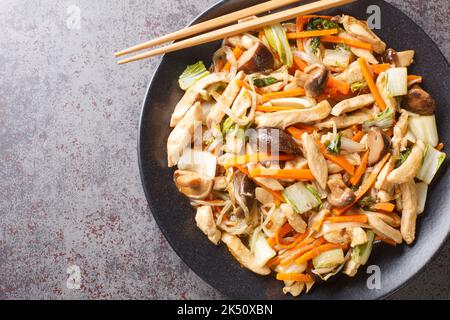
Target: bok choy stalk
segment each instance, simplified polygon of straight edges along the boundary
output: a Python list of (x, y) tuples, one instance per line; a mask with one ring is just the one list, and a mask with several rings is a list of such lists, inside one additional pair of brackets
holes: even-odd
[(384, 130), (387, 130), (394, 125), (394, 112), (388, 107), (382, 112), (376, 115), (374, 119), (370, 120), (367, 120), (363, 122), (363, 128), (366, 132), (371, 126), (376, 126)]
[(303, 182), (298, 182), (283, 190), (282, 194), (286, 201), (293, 207), (296, 212), (301, 214), (308, 211), (321, 205), (320, 196), (319, 198), (308, 189)]
[(439, 141), (436, 123), (435, 115), (428, 116), (412, 116), (408, 117), (408, 123), (409, 129), (415, 138), (429, 144), (434, 147), (438, 144)]
[(187, 90), (195, 84), (195, 83), (209, 74), (203, 62), (202, 61), (198, 61), (198, 62), (192, 65), (188, 65), (187, 67), (180, 76), (179, 79), (179, 85), (182, 90)]
[(417, 197), (418, 207), (418, 211), (417, 213), (419, 214), (423, 212), (425, 208), (426, 200), (427, 196), (428, 186), (427, 184), (423, 182), (420, 182), (415, 184)]
[(255, 262), (260, 266), (264, 266), (272, 258), (276, 255), (276, 252), (271, 248), (266, 239), (264, 235), (261, 231), (257, 230), (253, 234), (250, 240), (251, 247), (251, 251), (255, 258)]
[(408, 90), (407, 81), (407, 67), (400, 67), (398, 68), (389, 68), (386, 72), (386, 86), (389, 96), (393, 97), (406, 95)]
[(318, 255), (312, 260), (313, 264), (316, 269), (327, 268), (331, 268), (343, 263), (345, 259), (344, 258), (343, 250), (340, 248), (336, 249), (334, 249), (327, 251), (326, 251)]
[(365, 265), (367, 262), (371, 253), (374, 239), (374, 232), (371, 230), (366, 231), (366, 232), (368, 240), (367, 242), (361, 245), (359, 245), (352, 249), (352, 260), (357, 263), (361, 265)]
[(340, 132), (338, 135), (337, 133), (335, 137), (333, 140), (325, 142), (326, 148), (327, 146), (327, 151), (334, 154), (338, 154), (340, 152), (341, 146), (341, 139), (342, 135)]
[(293, 63), (293, 56), (287, 36), (284, 28), (279, 24), (275, 24), (264, 28), (264, 33), (267, 40), (269, 44), (277, 53), (280, 58), (281, 62), (289, 67), (291, 67)]
[(431, 145), (427, 144), (422, 165), (417, 174), (416, 177), (429, 185), (442, 164), (446, 158), (446, 154), (435, 149)]

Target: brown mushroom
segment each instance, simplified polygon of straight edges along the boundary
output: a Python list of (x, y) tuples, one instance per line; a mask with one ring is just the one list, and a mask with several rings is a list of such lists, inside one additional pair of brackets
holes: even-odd
[(354, 192), (348, 187), (344, 183), (340, 174), (336, 174), (331, 176), (327, 184), (331, 191), (328, 195), (328, 201), (330, 205), (337, 208), (344, 207), (350, 204), (355, 200), (356, 196)]
[(208, 178), (200, 175), (194, 172), (182, 170), (176, 170), (174, 174), (174, 181), (179, 191), (191, 199), (203, 199), (207, 197), (210, 193), (213, 187), (214, 180)]
[(257, 129), (255, 133), (257, 135), (252, 140), (258, 144), (258, 148), (270, 153), (274, 151), (297, 155), (301, 154), (301, 151), (299, 147), (292, 137), (283, 130), (277, 128), (263, 127)]
[(251, 48), (244, 52), (237, 62), (239, 71), (243, 71), (248, 74), (265, 71), (273, 69), (275, 61), (272, 52), (261, 42), (257, 42), (259, 43), (254, 44)]
[(381, 58), (382, 63), (387, 63), (392, 65), (396, 65), (397, 56), (397, 52), (394, 49), (390, 48), (389, 48), (382, 53), (380, 58)]
[(307, 73), (311, 75), (308, 80), (306, 80), (304, 87), (306, 94), (306, 96), (314, 98), (322, 94), (325, 87), (326, 81), (328, 77), (328, 71), (324, 65), (317, 64), (315, 68), (312, 69)]
[(417, 84), (413, 85), (408, 91), (406, 99), (406, 103), (404, 107), (406, 110), (422, 115), (432, 115), (435, 110), (435, 100), (431, 96), (431, 95), (424, 90)]
[(397, 67), (407, 67), (411, 65), (412, 64), (415, 52), (414, 50), (409, 50), (398, 52), (391, 48), (389, 48), (382, 53), (380, 57), (382, 63), (388, 63)]
[(256, 186), (253, 180), (252, 180), (246, 175), (240, 171), (236, 171), (233, 182), (232, 186), (232, 190), (231, 198), (235, 200), (234, 203), (237, 208), (235, 214), (240, 218), (244, 218), (246, 209), (250, 212), (255, 202), (255, 190)]
[(368, 164), (373, 165), (379, 161), (388, 151), (390, 147), (391, 143), (390, 139), (384, 133), (380, 128), (376, 127), (370, 127), (368, 134), (368, 145), (369, 151)]

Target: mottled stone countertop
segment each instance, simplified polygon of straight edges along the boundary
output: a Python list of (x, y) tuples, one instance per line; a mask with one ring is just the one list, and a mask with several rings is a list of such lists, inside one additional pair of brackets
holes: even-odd
[[(117, 68), (112, 54), (115, 50), (178, 29), (187, 23), (216, 0), (100, 0), (96, 1), (80, 0), (30, 1), (3, 0), (0, 9), (0, 299), (100, 299), (171, 299), (222, 298), (221, 294), (198, 278), (176, 255), (160, 232), (151, 215), (142, 190), (137, 163), (136, 140), (141, 104), (148, 83), (158, 62), (158, 58)], [(450, 58), (449, 0), (428, 1), (416, 0), (391, 0), (431, 35), (446, 57)], [(449, 298), (449, 279), (450, 243), (447, 244), (437, 258), (418, 276), (392, 297), (397, 298)], [(78, 266), (81, 276), (81, 289), (76, 289), (77, 283), (68, 286), (67, 280), (77, 276), (77, 267), (68, 271), (68, 266)]]

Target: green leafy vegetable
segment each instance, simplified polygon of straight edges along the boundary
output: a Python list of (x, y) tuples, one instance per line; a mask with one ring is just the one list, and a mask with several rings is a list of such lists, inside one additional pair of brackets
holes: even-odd
[(307, 184), (306, 187), (316, 198), (319, 203), (319, 210), (321, 209), (323, 204), (319, 192), (315, 189), (313, 185), (309, 184)]
[(228, 117), (223, 121), (222, 125), (222, 129), (221, 131), (224, 137), (225, 136), (226, 136), (229, 130), (234, 126), (235, 122), (229, 117)]
[(319, 48), (321, 41), (320, 43), (320, 39), (319, 37), (316, 37), (312, 38), (312, 39), (310, 43), (310, 48), (313, 53), (316, 53), (318, 48)]
[(198, 62), (192, 65), (188, 65), (184, 72), (180, 75), (179, 80), (180, 89), (187, 90), (195, 84), (195, 83), (209, 74), (203, 62), (202, 61), (198, 61)]
[(252, 80), (253, 84), (257, 87), (259, 88), (268, 86), (273, 84), (277, 82), (277, 79), (273, 77), (258, 78), (254, 77)]
[(335, 29), (339, 28), (339, 25), (335, 22), (326, 19), (320, 18), (314, 18), (309, 21), (306, 27), (306, 30), (310, 31), (311, 30), (318, 30)]
[(366, 84), (362, 82), (357, 81), (357, 82), (352, 83), (350, 87), (350, 88), (353, 94), (354, 92), (355, 94), (355, 92), (360, 90), (365, 87), (366, 87)]
[(376, 126), (384, 130), (387, 130), (394, 125), (394, 112), (388, 107), (382, 112), (376, 115), (374, 119), (365, 121), (363, 123), (363, 128), (366, 132), (371, 126)]
[(336, 135), (336, 136), (333, 140), (328, 143), (327, 147), (327, 151), (334, 154), (338, 154), (340, 152), (341, 144), (341, 140), (342, 134), (340, 133)]
[(275, 24), (264, 28), (264, 33), (267, 40), (269, 44), (278, 54), (280, 58), (281, 62), (289, 67), (291, 67), (293, 63), (293, 56), (289, 42), (286, 33), (285, 29), (279, 24)]
[(375, 199), (370, 196), (364, 196), (359, 202), (358, 200), (358, 205), (362, 208), (366, 210), (368, 209), (376, 202)]
[(407, 148), (407, 149), (401, 152), (398, 159), (396, 163), (396, 168), (397, 168), (403, 164), (406, 160), (410, 154), (412, 149), (411, 148)]

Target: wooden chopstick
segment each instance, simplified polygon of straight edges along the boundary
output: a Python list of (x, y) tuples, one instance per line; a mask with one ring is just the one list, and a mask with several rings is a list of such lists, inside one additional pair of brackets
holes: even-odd
[(128, 54), (155, 46), (164, 43), (185, 38), (199, 33), (220, 27), (235, 22), (240, 19), (245, 18), (282, 7), (297, 2), (304, 0), (272, 0), (267, 2), (247, 8), (216, 18), (203, 22), (194, 25), (146, 42), (139, 44), (115, 53), (116, 57), (122, 56)]
[(272, 24), (292, 19), (300, 15), (304, 15), (350, 3), (357, 0), (323, 0), (311, 3), (269, 15), (230, 26), (203, 34), (143, 53), (118, 61), (118, 64), (123, 64), (151, 57), (157, 55), (175, 51), (225, 38), (231, 36), (257, 29)]

